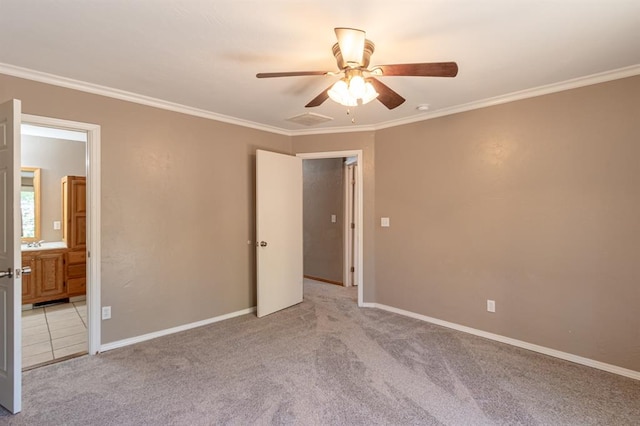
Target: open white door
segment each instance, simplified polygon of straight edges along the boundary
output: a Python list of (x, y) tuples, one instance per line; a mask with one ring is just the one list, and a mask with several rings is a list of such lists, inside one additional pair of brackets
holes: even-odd
[(21, 227), (20, 198), (20, 140), (21, 104), (19, 100), (11, 100), (0, 105), (0, 271), (0, 404), (12, 413), (21, 412), (21, 329), (20, 325), (21, 313), (21, 251), (19, 234)]
[(303, 298), (303, 238), (302, 205), (303, 199), (302, 162), (301, 158), (259, 150), (256, 152), (256, 207), (257, 263), (257, 316), (261, 317), (302, 302)]

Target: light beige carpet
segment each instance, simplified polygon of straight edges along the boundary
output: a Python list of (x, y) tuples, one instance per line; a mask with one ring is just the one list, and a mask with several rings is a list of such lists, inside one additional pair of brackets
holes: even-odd
[(24, 373), (24, 411), (15, 416), (0, 412), (0, 423), (18, 425), (162, 425), (259, 424), (338, 425), (408, 424), (485, 425), (493, 424), (562, 425), (640, 425), (640, 382), (375, 309), (357, 309), (355, 290), (328, 284), (305, 282), (305, 302), (262, 319), (249, 315), (89, 357), (82, 357)]

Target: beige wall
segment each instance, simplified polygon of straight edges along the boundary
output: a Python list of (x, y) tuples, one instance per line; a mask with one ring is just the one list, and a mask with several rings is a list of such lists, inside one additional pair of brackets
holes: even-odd
[[(343, 239), (344, 229), (344, 197), (343, 158), (303, 160), (303, 212), (304, 234), (304, 275), (340, 283), (343, 283), (344, 243)], [(331, 221), (332, 214), (336, 216), (336, 222)]]
[[(391, 228), (376, 228), (376, 301), (395, 307), (635, 370), (640, 369), (640, 76), (412, 124), (377, 132), (375, 141), (376, 217), (390, 216)], [(496, 314), (486, 312), (486, 299), (496, 300)]]
[[(364, 184), (364, 301), (376, 302), (640, 371), (640, 285), (640, 143), (640, 76), (379, 131), (286, 137), (0, 75), (0, 100), (22, 98), (23, 112), (102, 125), (102, 303), (113, 306), (113, 319), (103, 322), (103, 344), (247, 308), (255, 304), (254, 248), (246, 243), (254, 240), (254, 169), (256, 148), (293, 153), (363, 149)], [(486, 313), (486, 299), (496, 299), (497, 313)], [(379, 228), (380, 216), (391, 217), (391, 228)]]
[(41, 239), (49, 242), (54, 241), (62, 241), (62, 230), (54, 230), (53, 221), (62, 221), (61, 178), (68, 175), (77, 176), (86, 176), (86, 142), (64, 140), (44, 137), (23, 135), (21, 145), (22, 165), (28, 167), (36, 167), (41, 168)]
[(364, 303), (375, 302), (375, 280), (374, 226), (374, 198), (375, 184), (374, 171), (375, 157), (374, 144), (375, 136), (374, 132), (354, 132), (325, 135), (310, 135), (293, 137), (293, 153), (303, 153), (326, 152), (353, 150), (362, 150), (363, 154), (363, 206), (363, 231), (364, 235), (363, 242), (363, 259), (364, 263), (363, 278)]
[(97, 124), (101, 125), (102, 235), (102, 304), (112, 306), (112, 319), (102, 322), (102, 344), (205, 319), (255, 306), (255, 247), (246, 243), (254, 240), (254, 172), (256, 147), (286, 153), (291, 151), (291, 138), (283, 136), (38, 83), (0, 75), (0, 100), (21, 99), (24, 113)]

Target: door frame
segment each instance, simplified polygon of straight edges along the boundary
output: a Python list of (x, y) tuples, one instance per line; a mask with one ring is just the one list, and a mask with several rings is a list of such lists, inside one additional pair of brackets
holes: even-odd
[[(304, 160), (336, 158), (357, 157), (356, 180), (356, 204), (355, 206), (357, 210), (356, 214), (357, 248), (356, 271), (356, 281), (358, 284), (358, 306), (363, 308), (364, 304), (363, 296), (365, 283), (363, 279), (363, 223), (363, 194), (364, 190), (363, 169), (363, 150), (346, 150), (344, 151), (316, 152), (306, 153), (297, 153), (296, 155)], [(344, 250), (345, 261), (348, 254), (346, 244)]]
[[(358, 164), (356, 159), (356, 162), (348, 163), (345, 161), (343, 165), (344, 181), (344, 239), (343, 237), (345, 251), (343, 276), (344, 286), (351, 286), (358, 285), (355, 273), (352, 273), (350, 267), (353, 266), (355, 271), (355, 262), (358, 258), (357, 241), (357, 234), (353, 231), (361, 226), (358, 222), (358, 218), (356, 214), (357, 192), (359, 184), (357, 176)], [(354, 229), (351, 229), (351, 223), (354, 223)]]
[(87, 133), (86, 163), (87, 185), (87, 225), (88, 229), (87, 236), (87, 278), (86, 295), (87, 305), (88, 351), (89, 355), (95, 355), (100, 351), (101, 333), (100, 303), (101, 285), (100, 218), (100, 158), (101, 130), (100, 125), (59, 119), (22, 113), (22, 123), (45, 127), (76, 131), (82, 131)]

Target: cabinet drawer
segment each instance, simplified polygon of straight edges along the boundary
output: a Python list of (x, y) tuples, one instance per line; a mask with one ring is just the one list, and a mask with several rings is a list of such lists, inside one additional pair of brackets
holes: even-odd
[(70, 296), (75, 295), (81, 295), (86, 293), (86, 278), (72, 278), (68, 279), (67, 284), (67, 291)]
[(67, 277), (78, 277), (76, 278), (85, 277), (86, 275), (86, 265), (84, 264), (78, 264), (74, 265), (70, 264), (68, 265), (67, 266)]
[(67, 260), (68, 258), (67, 263), (69, 264), (86, 263), (86, 251), (82, 250), (78, 250), (80, 251), (70, 251), (66, 254), (68, 255)]

